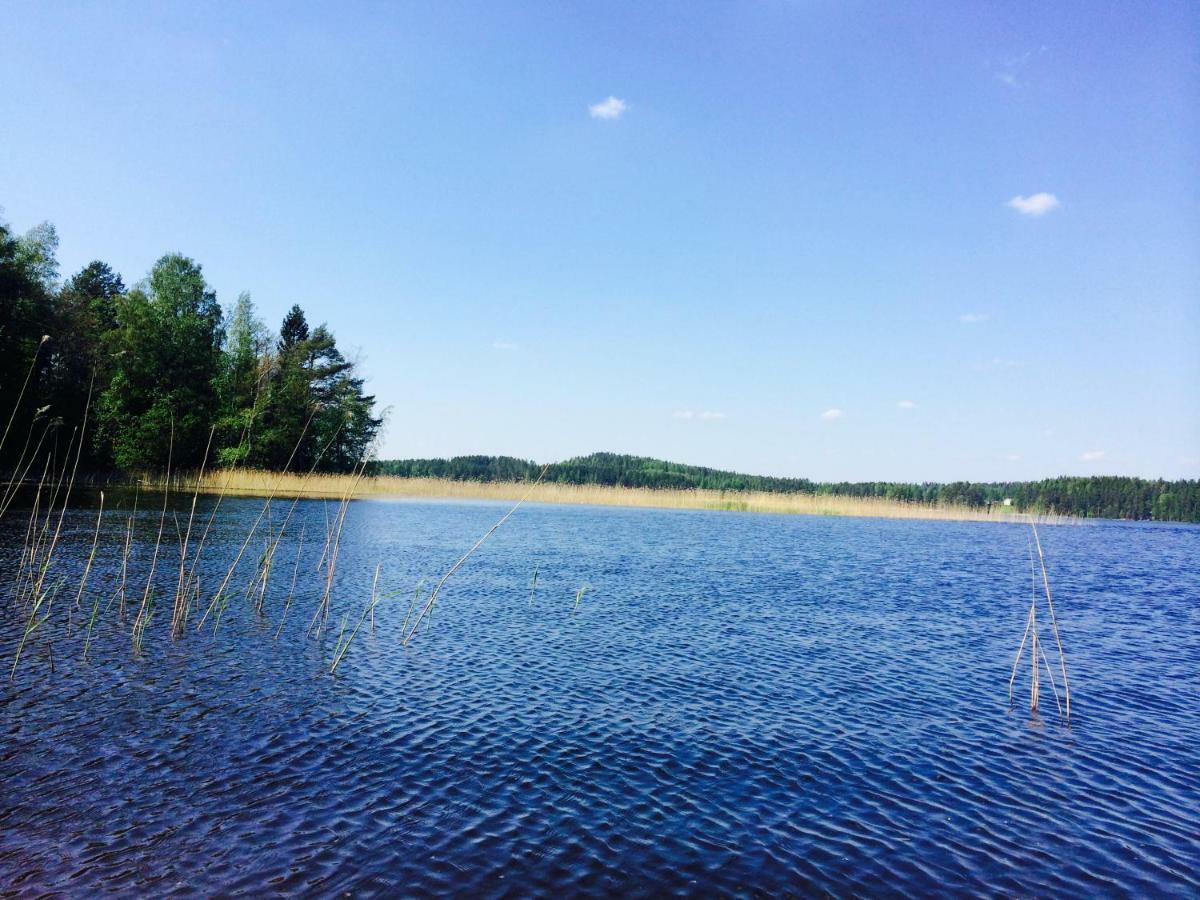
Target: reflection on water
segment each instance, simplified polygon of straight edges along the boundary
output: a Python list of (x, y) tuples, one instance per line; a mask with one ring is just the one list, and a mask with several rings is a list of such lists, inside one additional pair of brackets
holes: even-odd
[[(680, 893), (1195, 893), (1200, 884), (1200, 610), (1200, 528), (1120, 525), (1047, 529), (1043, 534), (1071, 671), (1073, 728), (1007, 706), (1008, 673), (1027, 609), (1026, 532), (1015, 526), (530, 506), (521, 510), (445, 587), (428, 628), (403, 650), (400, 631), (419, 579), (428, 587), (500, 514), (492, 504), (359, 502), (348, 513), (329, 623), (320, 640), (306, 633), (325, 584), (315, 569), (333, 504), (301, 502), (276, 562), (261, 617), (244, 593), (264, 546), (252, 540), (220, 627), (169, 639), (170, 599), (178, 572), (178, 543), (170, 517), (156, 578), (158, 607), (138, 655), (114, 602), (129, 498), (112, 499), (81, 609), (72, 605), (95, 522), (94, 509), (69, 513), (54, 570), (69, 582), (0, 698), (0, 886), (18, 893), (212, 891), (385, 894)], [(225, 500), (208, 541), (201, 583), (206, 600), (222, 578), (262, 502)], [(158, 527), (158, 510), (143, 497), (127, 579), (140, 601)], [(328, 672), (343, 616), (353, 625), (367, 603), (377, 562), (383, 599), (332, 677)], [(29, 510), (13, 508), (0, 525), (5, 573), (15, 573)], [(0, 611), (0, 653), (7, 673), (25, 620), (8, 599)], [(302, 525), (306, 533), (293, 605), (280, 629)], [(88, 611), (101, 598), (87, 663), (80, 659)], [(577, 591), (591, 585), (573, 616)]]

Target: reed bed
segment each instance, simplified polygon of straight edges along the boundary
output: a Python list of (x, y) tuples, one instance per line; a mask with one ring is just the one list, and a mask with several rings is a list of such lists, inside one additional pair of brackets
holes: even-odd
[[(211, 617), (214, 638), (223, 614), (237, 592), (234, 579), (246, 575), (244, 563), (254, 568), (241, 593), (259, 621), (271, 618), (276, 608), (270, 586), (277, 555), (301, 498), (337, 499), (333, 518), (325, 502), (325, 538), (312, 578), (321, 585), (307, 594), (319, 596), (307, 633), (321, 641), (331, 617), (334, 595), (342, 589), (337, 566), (352, 500), (381, 495), (379, 479), (365, 479), (366, 457), (346, 476), (316, 475), (321, 458), (338, 435), (334, 434), (305, 473), (289, 471), (312, 416), (282, 472), (206, 471), (185, 472), (174, 469), (175, 421), (172, 415), (165, 474), (132, 479), (132, 506), (106, 509), (106, 494), (102, 489), (93, 525), (85, 534), (64, 530), (88, 430), (92, 396), (90, 385), (81, 426), (72, 429), (64, 451), (59, 445), (60, 428), (44, 420), (45, 408), (36, 411), (29, 424), (16, 465), (0, 493), (0, 519), (23, 487), (33, 492), (23, 537), (7, 599), (22, 622), (8, 677), (13, 681), (20, 663), (40, 647), (54, 668), (52, 611), (56, 597), (75, 593), (66, 613), (66, 639), (73, 635), (76, 612), (88, 615), (80, 656), (86, 665), (97, 628), (114, 602), (117, 606), (119, 632), (129, 636), (135, 656), (141, 654), (145, 637), (162, 606), (169, 606), (171, 640), (184, 639), (192, 613), (201, 615), (193, 630), (200, 631)], [(201, 559), (224, 497), (250, 494), (265, 499), (222, 577), (210, 570), (211, 585), (220, 582), (205, 605), (201, 588)], [(424, 619), (427, 629), (440, 588), (540, 485), (541, 475), (535, 483), (519, 486), (523, 498), (482, 536), (439, 581), (422, 606), (422, 582), (418, 582), (401, 629), (402, 645), (409, 644)], [(376, 564), (368, 602), (352, 628), (350, 615), (344, 615), (333, 649), (329, 672), (334, 675), (365, 624), (373, 634), (379, 601), (406, 593), (408, 588), (380, 593), (381, 565)], [(151, 527), (154, 542), (134, 543), (135, 522), (143, 488), (163, 498)], [(271, 630), (277, 639), (296, 598), (305, 541), (305, 527), (300, 528), (286, 599), (279, 606), (278, 625)], [(113, 558), (107, 589), (91, 590), (90, 578), (102, 546), (119, 553), (119, 580)], [(170, 507), (171, 493), (191, 494), (185, 522)], [(81, 575), (76, 569), (77, 554), (58, 552), (65, 543), (78, 543), (87, 549)], [(205, 520), (196, 521), (199, 494), (217, 496)], [(16, 409), (0, 434), (0, 448), (10, 439)], [(247, 552), (257, 536), (264, 547), (256, 562)], [(178, 543), (179, 563), (169, 567), (167, 547)], [(273, 502), (287, 510), (277, 522), (273, 513)], [(210, 431), (204, 459), (208, 459), (215, 430)], [(126, 625), (127, 604), (134, 613), (132, 624)], [(175, 542), (167, 536), (168, 523), (174, 526)], [(145, 575), (144, 587), (132, 583)], [(248, 422), (242, 439), (250, 437)]]
[[(1031, 515), (994, 508), (990, 510), (956, 505), (933, 505), (884, 499), (815, 494), (633, 488), (609, 486), (519, 482), (480, 482), (383, 476), (277, 473), (252, 470), (230, 470), (197, 478), (185, 472), (173, 477), (172, 487), (189, 493), (197, 486), (202, 493), (225, 495), (354, 499), (377, 498), (520, 500), (536, 503), (653, 508), (699, 509), (767, 513), (958, 521), (1028, 522)], [(1077, 521), (1071, 517), (1040, 513), (1034, 517), (1039, 524), (1056, 524)], [(141, 478), (142, 486), (161, 486), (161, 478)]]

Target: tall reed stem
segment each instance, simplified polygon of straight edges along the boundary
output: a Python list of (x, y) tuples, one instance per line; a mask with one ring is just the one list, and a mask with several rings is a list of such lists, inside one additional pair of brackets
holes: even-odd
[(301, 445), (316, 412), (315, 409), (309, 416), (296, 443), (291, 452), (283, 470), (278, 475), (271, 490), (267, 496), (263, 506), (248, 533), (209, 605), (196, 628), (202, 628), (210, 614), (216, 609), (222, 609), (225, 593), (236, 569), (258, 528)]
[(1031, 522), (1034, 537), (1037, 549), (1047, 604), (1051, 620), (1052, 629), (1056, 642), (1060, 664), (1060, 668), (1064, 685), (1065, 711), (1065, 717), (1068, 724), (1070, 719), (1070, 691), (1065, 662), (1065, 658), (1059, 630), (1057, 624), (1050, 586), (1042, 547), (1035, 523)]
[(149, 621), (151, 599), (153, 584), (162, 537), (164, 532), (169, 495), (170, 476), (173, 453), (174, 419), (172, 414), (166, 477), (164, 484), (162, 510), (160, 516), (160, 524), (152, 557), (150, 570), (143, 596), (133, 627), (133, 640), (135, 649), (140, 650), (144, 631)]
[(104, 507), (105, 496), (103, 491), (100, 491), (100, 500), (92, 546), (84, 569), (74, 607), (79, 608), (80, 604), (96, 554), (97, 547)]
[(51, 339), (49, 335), (43, 335), (36, 348), (24, 381), (2, 436), (0, 436), (0, 451), (2, 451), (12, 425), (19, 409), (37, 362), (42, 346)]
[[(1070, 719), (1070, 697), (1063, 648), (1056, 620), (1045, 560), (1035, 522), (1031, 518), (1030, 523), (1033, 542), (1028, 542), (1031, 584), (1031, 600), (1024, 633), (1015, 658), (1009, 682), (1009, 697), (1011, 705), (1013, 697), (1013, 688), (1021, 658), (1027, 639), (1030, 644), (1030, 705), (1032, 713), (1038, 711), (1040, 699), (1040, 675), (1043, 665), (1049, 679), (1060, 715), (1069, 726)], [(1036, 543), (1043, 585), (1048, 610), (1059, 656), (1060, 670), (1063, 679), (1065, 704), (1060, 699), (1049, 661), (1038, 632), (1037, 621), (1037, 597), (1038, 593), (1037, 574), (1033, 559), (1033, 548)]]
[(369, 614), (373, 623), (374, 611), (377, 600), (377, 587), (380, 568), (377, 563), (371, 596), (367, 606), (348, 638), (343, 639), (346, 625), (345, 619), (343, 619), (342, 629), (335, 647), (334, 655), (330, 670), (330, 674), (335, 674), (337, 668)]
[(422, 620), (430, 614), (435, 603), (439, 592), (446, 582), (494, 532), (502, 526), (520, 507), (544, 477), (549, 467), (547, 464), (542, 470), (537, 479), (532, 483), (524, 496), (498, 521), (486, 532), (479, 539), (443, 576), (432, 592), (428, 601), (420, 611), (407, 636), (403, 638), (402, 646), (407, 646), (415, 635)]
[(180, 547), (180, 560), (177, 585), (173, 605), (171, 629), (172, 636), (178, 638), (183, 634), (190, 605), (190, 573), (187, 569), (187, 554), (190, 541), (200, 486), (208, 459), (216, 426), (214, 425), (210, 431), (204, 455), (196, 481), (189, 513), (186, 532)]

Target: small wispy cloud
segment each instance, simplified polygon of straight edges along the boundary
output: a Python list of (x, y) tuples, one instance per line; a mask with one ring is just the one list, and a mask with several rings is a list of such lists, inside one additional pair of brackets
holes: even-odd
[[(993, 63), (988, 63), (988, 67), (994, 69), (993, 74), (996, 80), (1008, 87), (1013, 89), (1024, 88), (1028, 83), (1024, 73), (1035, 55), (1034, 51), (1030, 50), (1020, 55), (1003, 59)], [(1036, 52), (1037, 57), (1047, 51), (1047, 47), (1043, 44)]]
[(830, 408), (820, 414), (821, 419), (828, 422), (836, 421), (842, 419), (845, 415), (842, 409), (836, 408)]
[(517, 349), (518, 345), (514, 342), (503, 339), (495, 339), (492, 344), (493, 349), (504, 351), (512, 351)]
[(913, 409), (916, 407), (916, 403), (911, 400), (901, 400), (897, 402), (897, 407), (900, 409)]
[(610, 96), (604, 100), (588, 107), (589, 113), (592, 118), (606, 120), (615, 120), (620, 118), (627, 108), (626, 102), (614, 96)]
[(1061, 203), (1053, 193), (1039, 192), (1026, 197), (1021, 195), (1015, 196), (1007, 202), (1007, 206), (1024, 215), (1035, 217), (1039, 217), (1059, 207)]
[(964, 324), (975, 324), (985, 322), (990, 318), (990, 314), (972, 312), (959, 315), (959, 321)]
[(1089, 450), (1084, 452), (1080, 456), (1080, 460), (1084, 462), (1092, 462), (1101, 460), (1105, 457), (1106, 453), (1104, 450)]
[(684, 420), (715, 421), (727, 419), (727, 415), (722, 412), (705, 410), (699, 412), (691, 410), (677, 410), (672, 414), (673, 418)]
[(1011, 462), (1016, 462), (1021, 461), (1022, 457), (1020, 454), (1008, 454), (1003, 457), (1004, 460)]

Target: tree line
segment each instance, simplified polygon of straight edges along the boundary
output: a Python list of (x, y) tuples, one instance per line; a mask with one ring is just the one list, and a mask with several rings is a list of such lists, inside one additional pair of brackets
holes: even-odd
[(174, 252), (161, 257), (145, 278), (130, 288), (108, 264), (96, 260), (60, 282), (57, 258), (58, 237), (52, 224), (44, 223), (19, 236), (0, 220), (0, 406), (10, 426), (0, 449), (0, 469), (16, 475), (44, 450), (81, 452), (80, 468), (90, 471), (188, 469), (215, 465), (338, 472), (352, 470), (367, 454), (382, 424), (353, 361), (345, 359), (326, 325), (310, 326), (300, 306), (293, 306), (274, 335), (258, 317), (249, 294), (243, 293), (226, 314), (195, 260)]
[[(1193, 522), (1200, 522), (1200, 480), (1163, 481), (1128, 477), (1062, 477), (1030, 482), (952, 483), (843, 482), (822, 484), (808, 479), (755, 476), (628, 455), (599, 453), (550, 464), (543, 479), (553, 483), (652, 488), (823, 494), (984, 508), (1010, 501), (1014, 510), (1024, 512), (1051, 512), (1082, 517)], [(381, 460), (370, 464), (375, 474), (480, 481), (536, 480), (544, 467), (534, 462), (511, 457), (465, 456), (448, 459)]]

